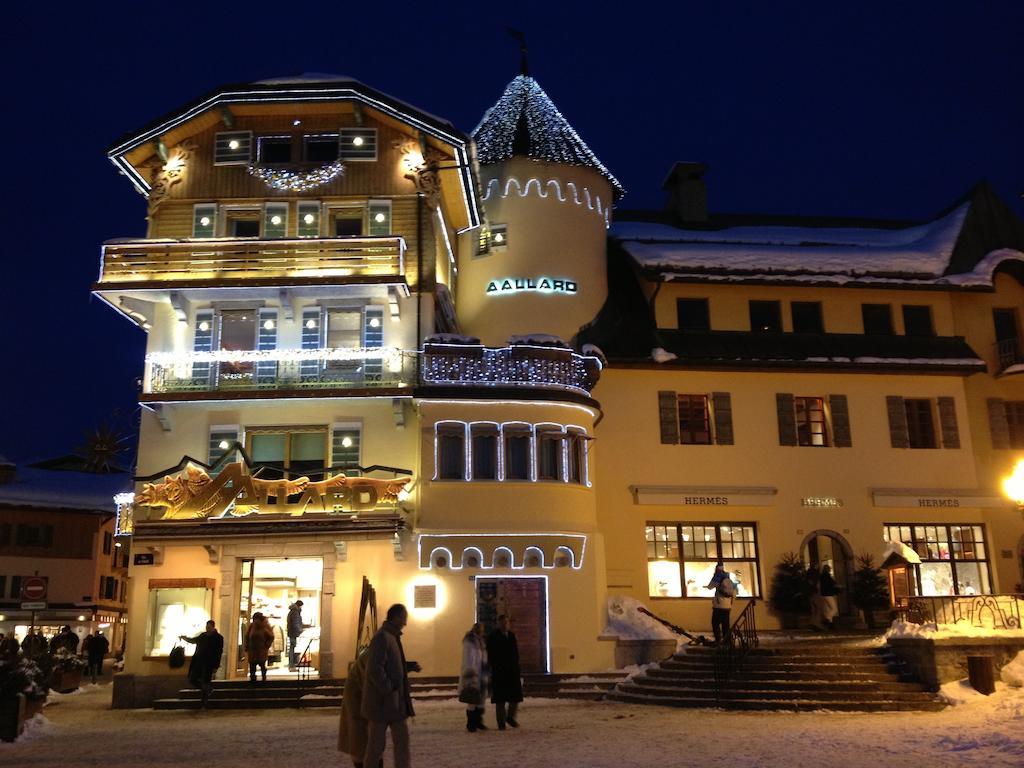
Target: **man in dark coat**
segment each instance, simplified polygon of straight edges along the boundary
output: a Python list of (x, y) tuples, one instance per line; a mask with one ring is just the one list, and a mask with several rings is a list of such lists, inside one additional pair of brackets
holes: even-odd
[(201, 706), (205, 707), (212, 691), (212, 676), (220, 665), (224, 642), (223, 637), (217, 632), (214, 620), (209, 620), (206, 624), (206, 631), (192, 638), (179, 636), (183, 640), (196, 645), (189, 668), (188, 678), (192, 686), (201, 690)]
[(87, 657), (88, 669), (92, 682), (95, 683), (98, 676), (102, 676), (102, 669), (103, 661), (109, 650), (109, 642), (105, 636), (98, 630), (92, 635), (87, 637), (83, 647), (83, 651)]
[(53, 637), (50, 642), (50, 653), (55, 654), (60, 651), (65, 651), (69, 654), (76, 655), (79, 644), (79, 638), (71, 629), (69, 625), (65, 625), (58, 634)]
[(506, 722), (514, 728), (519, 726), (516, 717), (518, 705), (523, 699), (519, 654), (516, 637), (510, 630), (510, 619), (506, 614), (498, 617), (498, 627), (487, 637), (487, 655), (491, 670), (491, 700), (495, 705), (498, 729), (506, 730)]
[(287, 616), (286, 625), (288, 641), (289, 669), (293, 671), (297, 668), (299, 660), (298, 656), (299, 652), (298, 646), (299, 638), (305, 627), (302, 620), (301, 609), (304, 601), (298, 600), (290, 606)]

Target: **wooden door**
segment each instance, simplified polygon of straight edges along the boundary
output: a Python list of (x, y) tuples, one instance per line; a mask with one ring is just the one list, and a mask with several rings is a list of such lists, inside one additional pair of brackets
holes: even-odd
[(511, 622), (511, 630), (517, 637), (522, 672), (548, 673), (547, 622), (547, 599), (546, 578), (478, 578), (476, 582), (477, 588), (477, 620), (484, 624), (488, 633), (496, 628), (498, 615), (509, 615)]

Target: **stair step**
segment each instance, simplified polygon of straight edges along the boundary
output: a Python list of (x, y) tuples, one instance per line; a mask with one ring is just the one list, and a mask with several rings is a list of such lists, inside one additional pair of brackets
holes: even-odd
[[(765, 690), (820, 691), (843, 691), (902, 692), (911, 691), (926, 692), (925, 686), (915, 682), (889, 682), (852, 680), (818, 681), (768, 680), (751, 681), (738, 673), (728, 687), (744, 687), (748, 689), (754, 687)], [(705, 684), (701, 687), (707, 690), (707, 686), (713, 686), (713, 679), (692, 680), (645, 674), (634, 678), (629, 682), (636, 683), (642, 681), (643, 685), (666, 687), (697, 687), (686, 685), (691, 682), (700, 682)]]
[[(753, 699), (778, 700), (807, 699), (825, 701), (845, 701), (878, 700), (883, 699), (887, 701), (930, 701), (934, 698), (932, 694), (921, 691), (885, 692), (884, 696), (878, 690), (862, 690), (858, 691), (844, 690), (835, 691), (823, 690), (808, 691), (788, 689), (766, 689), (755, 686), (741, 685), (731, 686), (724, 690), (718, 700), (723, 702), (728, 701)], [(646, 684), (642, 679), (632, 684), (622, 686), (617, 690), (653, 696), (682, 697), (708, 697), (708, 688), (669, 687)]]
[(946, 706), (937, 700), (906, 702), (893, 702), (880, 699), (872, 701), (827, 701), (812, 699), (773, 700), (759, 699), (738, 700), (722, 702), (712, 697), (656, 697), (617, 691), (608, 695), (609, 700), (631, 703), (652, 704), (667, 706), (701, 708), (723, 708), (733, 710), (756, 710), (811, 711), (819, 710), (880, 712), (891, 711), (940, 711)]

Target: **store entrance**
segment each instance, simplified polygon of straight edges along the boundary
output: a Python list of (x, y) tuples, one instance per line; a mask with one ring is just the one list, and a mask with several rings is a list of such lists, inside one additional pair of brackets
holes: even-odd
[(236, 634), (237, 652), (236, 672), (248, 674), (248, 660), (245, 647), (245, 637), (253, 614), (260, 612), (268, 619), (274, 637), (267, 660), (268, 677), (294, 675), (296, 670), (290, 668), (288, 626), (289, 609), (301, 601), (300, 611), (302, 630), (295, 643), (297, 655), (314, 675), (319, 668), (320, 611), (323, 565), (321, 558), (294, 558), (254, 559), (240, 560), (238, 625)]
[(837, 598), (839, 614), (843, 616), (855, 615), (856, 611), (849, 598), (849, 591), (852, 578), (853, 558), (851, 549), (844, 537), (834, 531), (820, 530), (807, 535), (802, 547), (802, 558), (805, 566), (829, 567), (839, 589), (839, 593)]
[(521, 671), (525, 673), (549, 673), (547, 610), (547, 582), (545, 578), (522, 577), (490, 578), (478, 577), (476, 581), (477, 595), (477, 621), (482, 622), (488, 633), (496, 628), (499, 615), (507, 615), (511, 621), (511, 631), (515, 633), (519, 650)]

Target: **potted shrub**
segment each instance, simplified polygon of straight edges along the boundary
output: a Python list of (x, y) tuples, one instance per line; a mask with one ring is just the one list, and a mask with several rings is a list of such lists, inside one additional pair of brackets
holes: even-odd
[(885, 574), (878, 568), (874, 566), (873, 557), (869, 554), (864, 554), (857, 558), (858, 567), (854, 573), (851, 586), (851, 599), (855, 606), (862, 611), (867, 627), (874, 629), (877, 625), (877, 617), (876, 613), (889, 608), (890, 604), (889, 586)]
[(82, 675), (87, 665), (85, 659), (62, 649), (54, 653), (51, 661), (50, 688), (60, 693), (66, 693), (76, 690), (80, 685)]
[(41, 710), (47, 694), (43, 672), (37, 664), (21, 656), (15, 642), (13, 650), (7, 647), (0, 654), (0, 740), (13, 741), (22, 732), (25, 722)]
[(779, 616), (784, 629), (795, 629), (799, 624), (800, 617), (810, 613), (810, 587), (805, 566), (799, 556), (793, 552), (784, 554), (776, 566), (769, 593), (769, 605)]

